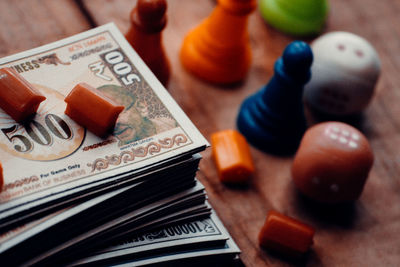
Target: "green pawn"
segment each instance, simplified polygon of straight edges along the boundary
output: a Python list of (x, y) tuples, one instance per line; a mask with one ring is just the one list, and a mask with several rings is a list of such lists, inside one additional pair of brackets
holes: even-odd
[(307, 35), (318, 34), (323, 28), (328, 12), (328, 5), (327, 0), (260, 0), (259, 5), (260, 12), (265, 21), (277, 29), (288, 34), (300, 36), (301, 35)]

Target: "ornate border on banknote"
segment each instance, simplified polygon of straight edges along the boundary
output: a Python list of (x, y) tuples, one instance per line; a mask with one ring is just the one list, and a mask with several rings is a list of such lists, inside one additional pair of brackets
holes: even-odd
[(87, 166), (92, 168), (92, 171), (106, 169), (111, 165), (120, 165), (122, 162), (125, 163), (133, 161), (138, 157), (145, 157), (149, 154), (152, 155), (158, 153), (163, 149), (167, 149), (171, 148), (175, 145), (179, 146), (180, 145), (185, 143), (189, 140), (185, 135), (181, 134), (177, 134), (170, 138), (165, 138), (162, 140), (158, 140), (158, 142), (151, 142), (145, 146), (141, 146), (137, 148), (133, 148), (129, 151), (124, 151), (117, 155), (114, 154), (110, 156), (105, 156), (105, 158), (100, 158), (96, 159), (93, 163), (88, 163)]

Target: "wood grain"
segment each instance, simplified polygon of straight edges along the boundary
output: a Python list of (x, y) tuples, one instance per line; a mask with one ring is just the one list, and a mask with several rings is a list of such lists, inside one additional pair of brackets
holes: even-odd
[[(288, 266), (295, 265), (318, 266), (400, 266), (400, 104), (400, 15), (400, 1), (396, 0), (331, 0), (329, 17), (324, 32), (337, 31), (349, 31), (364, 37), (371, 42), (377, 50), (382, 62), (382, 72), (373, 101), (364, 113), (359, 126), (369, 139), (375, 155), (375, 162), (361, 199), (352, 205), (337, 207), (322, 206), (303, 199), (297, 192), (291, 180), (290, 171), (292, 157), (278, 157), (261, 152), (255, 148), (251, 149), (257, 171), (247, 188), (231, 188), (220, 183), (208, 149), (203, 155), (199, 177), (206, 186), (210, 201), (242, 251), (241, 258), (245, 266)], [(266, 25), (256, 10), (249, 18), (249, 30), (253, 52), (253, 62), (247, 78), (240, 84), (228, 87), (217, 86), (203, 82), (192, 76), (183, 69), (178, 58), (179, 49), (185, 34), (211, 12), (217, 2), (210, 0), (168, 0), (168, 23), (164, 33), (164, 42), (172, 67), (172, 75), (168, 90), (204, 135), (209, 139), (211, 133), (222, 129), (235, 128), (236, 115), (243, 100), (267, 82), (271, 76), (274, 62), (281, 54), (285, 46), (295, 38), (281, 33)], [(0, 2), (0, 43), (0, 55), (6, 55), (46, 43), (85, 30), (93, 24), (100, 25), (113, 20), (124, 34), (129, 26), (129, 13), (136, 1), (128, 0), (83, 0), (77, 2), (60, 0), (4, 1)], [(257, 236), (269, 209), (275, 209), (310, 224), (316, 228), (315, 243), (311, 252), (305, 259), (297, 262), (275, 256), (258, 247)], [(315, 36), (303, 40), (311, 42)]]
[(0, 56), (4, 56), (32, 48), (70, 36), (83, 31), (90, 29), (90, 24), (75, 1), (71, 0), (25, 0), (11, 1), (1, 0), (0, 5)]

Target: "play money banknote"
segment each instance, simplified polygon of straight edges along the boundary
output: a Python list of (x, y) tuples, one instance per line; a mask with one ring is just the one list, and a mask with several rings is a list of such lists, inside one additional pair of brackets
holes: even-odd
[[(200, 244), (207, 244), (211, 248), (217, 245), (224, 247), (225, 241), (229, 239), (230, 237), (226, 230), (216, 215), (213, 213), (210, 218), (187, 222), (178, 223), (158, 230), (134, 236), (122, 243), (98, 251), (91, 256), (73, 263), (72, 266), (90, 263), (115, 260), (116, 262), (120, 258), (127, 258), (136, 259), (140, 258), (140, 253), (146, 252), (147, 257), (151, 259), (151, 255), (164, 254), (167, 250), (170, 254), (175, 251), (179, 251), (178, 246), (181, 251), (183, 247), (187, 249), (190, 247), (200, 250)], [(241, 252), (236, 248), (235, 253)], [(155, 258), (153, 263), (157, 262), (157, 258)]]
[[(0, 161), (3, 165), (4, 185), (0, 194), (0, 219), (2, 213), (22, 205), (57, 194), (68, 189), (80, 187), (104, 179), (112, 179), (122, 173), (134, 172), (171, 159), (203, 150), (209, 144), (127, 42), (114, 24), (108, 24), (86, 32), (34, 49), (0, 59), (0, 67), (10, 67), (21, 75), (47, 98), (39, 106), (36, 116), (28, 123), (20, 124), (16, 122), (2, 110), (0, 110)], [(126, 108), (118, 118), (113, 134), (101, 139), (76, 123), (64, 113), (66, 106), (64, 99), (76, 84), (85, 82)]]

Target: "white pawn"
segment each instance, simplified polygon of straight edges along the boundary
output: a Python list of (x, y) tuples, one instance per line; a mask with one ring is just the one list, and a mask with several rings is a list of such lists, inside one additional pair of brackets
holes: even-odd
[(373, 95), (375, 86), (380, 74), (380, 61), (378, 55), (373, 47), (369, 42), (357, 35), (346, 32), (334, 32), (323, 35), (314, 41), (311, 45), (314, 56), (314, 62), (311, 69), (312, 77), (309, 83), (305, 86), (304, 93), (304, 97), (307, 104), (316, 110), (324, 113), (328, 115), (339, 116), (346, 116), (360, 113), (369, 103)]

